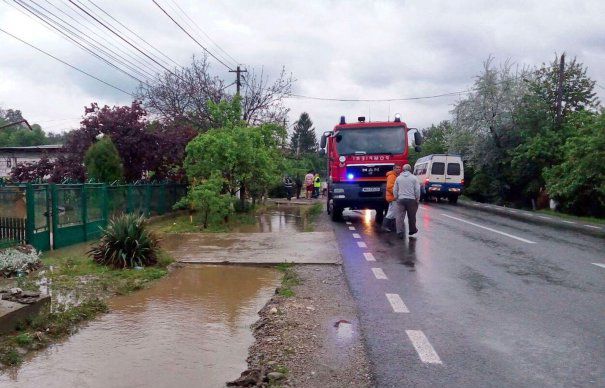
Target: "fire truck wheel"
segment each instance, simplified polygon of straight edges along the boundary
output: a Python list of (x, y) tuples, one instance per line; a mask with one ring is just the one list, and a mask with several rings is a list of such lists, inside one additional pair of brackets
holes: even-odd
[(343, 208), (332, 206), (331, 217), (332, 221), (337, 222), (342, 220)]

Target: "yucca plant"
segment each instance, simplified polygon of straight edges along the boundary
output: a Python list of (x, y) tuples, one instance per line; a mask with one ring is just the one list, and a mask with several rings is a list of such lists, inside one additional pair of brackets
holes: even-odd
[(107, 227), (103, 230), (103, 234), (98, 244), (89, 250), (88, 253), (96, 263), (109, 266), (116, 268), (130, 268), (154, 265), (157, 261), (157, 254), (159, 243), (158, 238), (151, 232), (147, 230), (144, 217), (131, 214), (125, 214), (112, 218), (109, 222)]

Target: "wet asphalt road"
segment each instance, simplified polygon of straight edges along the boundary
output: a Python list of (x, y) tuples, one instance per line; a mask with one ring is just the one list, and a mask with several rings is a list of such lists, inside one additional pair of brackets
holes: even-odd
[(444, 203), (421, 205), (418, 216), (420, 235), (417, 240), (400, 240), (393, 234), (380, 233), (371, 219), (361, 212), (345, 212), (345, 222), (335, 224), (335, 231), (344, 261), (344, 269), (359, 310), (361, 327), (372, 362), (376, 385), (382, 387), (426, 386), (479, 387), (605, 386), (605, 240), (572, 231), (522, 222)]

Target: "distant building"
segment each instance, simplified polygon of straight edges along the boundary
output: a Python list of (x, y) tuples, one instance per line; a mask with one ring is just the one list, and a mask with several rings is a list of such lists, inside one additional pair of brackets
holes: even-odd
[(62, 145), (43, 145), (39, 146), (15, 147), (0, 147), (0, 178), (8, 177), (15, 166), (25, 163), (33, 163), (37, 162), (45, 156), (52, 160), (58, 157), (62, 152)]

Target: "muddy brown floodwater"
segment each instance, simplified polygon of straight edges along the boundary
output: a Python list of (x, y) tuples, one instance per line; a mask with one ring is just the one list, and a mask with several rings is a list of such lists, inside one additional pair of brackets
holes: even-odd
[(86, 326), (62, 343), (53, 346), (27, 359), (20, 368), (0, 376), (0, 387), (224, 387), (225, 382), (236, 378), (247, 366), (246, 359), (249, 347), (253, 341), (250, 325), (258, 319), (257, 313), (272, 295), (280, 279), (279, 271), (268, 268), (202, 265), (182, 267), (149, 288), (109, 301), (110, 312)]

